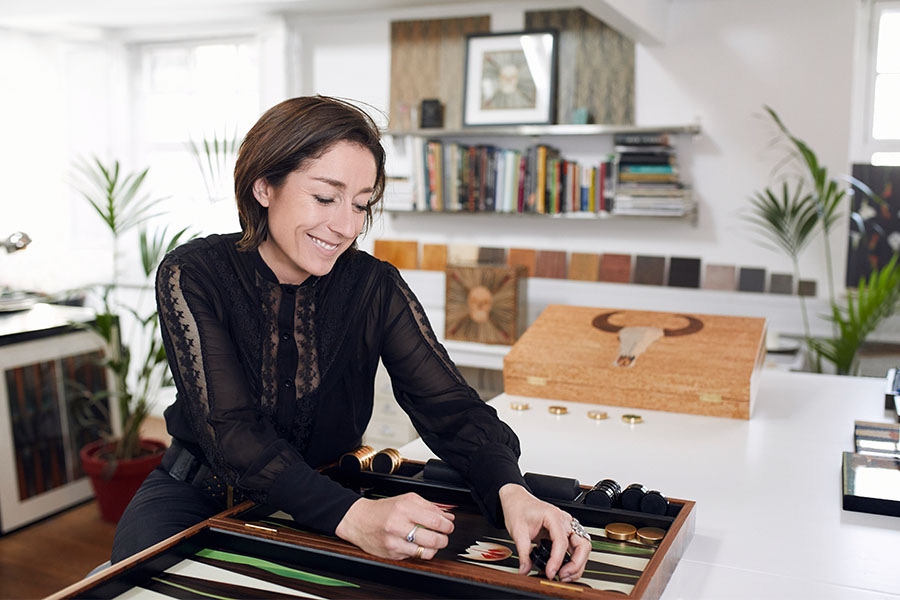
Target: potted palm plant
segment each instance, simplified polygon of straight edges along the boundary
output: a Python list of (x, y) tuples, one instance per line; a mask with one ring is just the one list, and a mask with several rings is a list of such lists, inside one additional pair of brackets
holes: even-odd
[[(99, 438), (81, 449), (82, 468), (90, 477), (102, 518), (116, 523), (128, 502), (148, 473), (160, 463), (166, 444), (157, 440), (143, 439), (141, 429), (161, 388), (168, 383), (170, 378), (155, 308), (142, 310), (142, 297), (152, 290), (152, 278), (162, 257), (186, 237), (186, 228), (170, 235), (165, 226), (148, 233), (147, 223), (159, 214), (156, 207), (159, 201), (145, 191), (148, 168), (138, 172), (124, 172), (117, 160), (106, 164), (96, 157), (77, 161), (77, 189), (101, 219), (111, 233), (112, 280), (92, 287), (97, 293), (99, 307), (93, 322), (84, 326), (104, 339), (108, 352), (102, 360), (110, 376), (110, 386), (101, 392), (79, 389), (80, 400), (76, 405), (80, 419), (98, 433)], [(140, 281), (124, 284), (122, 267), (123, 242), (136, 232), (141, 265)]]
[[(827, 269), (828, 296), (830, 311), (825, 317), (833, 323), (833, 336), (826, 338), (811, 336), (805, 298), (800, 296), (805, 344), (813, 371), (822, 372), (827, 360), (838, 374), (854, 374), (858, 369), (858, 354), (866, 340), (882, 321), (900, 309), (900, 267), (896, 254), (880, 268), (875, 268), (841, 296), (837, 293), (834, 282), (830, 235), (838, 220), (841, 204), (851, 197), (850, 186), (832, 177), (813, 150), (802, 140), (793, 135), (773, 109), (766, 105), (765, 110), (778, 128), (779, 133), (788, 144), (789, 159), (797, 160), (801, 172), (795, 175), (793, 185), (784, 180), (779, 188), (768, 187), (751, 198), (747, 219), (756, 232), (770, 245), (788, 255), (792, 262), (795, 278), (800, 280), (799, 257), (817, 235), (821, 234)], [(861, 181), (851, 177), (844, 177), (847, 182), (870, 201), (880, 204), (884, 201)]]

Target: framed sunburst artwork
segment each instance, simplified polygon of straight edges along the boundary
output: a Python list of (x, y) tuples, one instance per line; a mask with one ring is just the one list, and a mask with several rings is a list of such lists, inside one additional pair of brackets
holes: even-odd
[(527, 269), (523, 266), (451, 266), (446, 271), (445, 339), (494, 344), (512, 345), (525, 329), (526, 305), (525, 283), (527, 279)]

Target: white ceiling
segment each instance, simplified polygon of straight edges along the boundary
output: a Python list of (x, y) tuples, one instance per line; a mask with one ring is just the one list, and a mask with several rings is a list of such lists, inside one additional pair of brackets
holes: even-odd
[[(406, 8), (446, 4), (447, 0), (71, 0), (0, 0), (0, 25), (37, 31), (53, 31), (84, 28), (112, 29), (162, 25), (200, 20), (215, 20), (228, 21), (257, 18), (279, 13), (338, 13), (389, 8)], [(475, 0), (453, 0), (454, 4), (461, 4)]]

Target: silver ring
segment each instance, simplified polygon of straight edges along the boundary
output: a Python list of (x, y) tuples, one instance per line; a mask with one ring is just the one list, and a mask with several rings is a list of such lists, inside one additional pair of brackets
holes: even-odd
[(415, 535), (419, 526), (417, 524), (405, 537), (406, 541), (411, 543), (415, 543)]
[(571, 524), (572, 533), (590, 542), (591, 540), (591, 536), (584, 528), (577, 519), (573, 517), (570, 524)]

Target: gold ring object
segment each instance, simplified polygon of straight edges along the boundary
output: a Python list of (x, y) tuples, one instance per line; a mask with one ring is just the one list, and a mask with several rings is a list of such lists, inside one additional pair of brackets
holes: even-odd
[(568, 409), (564, 406), (553, 405), (555, 406), (549, 406), (548, 410), (551, 414), (558, 415), (563, 415), (568, 413)]
[(643, 422), (642, 416), (635, 414), (626, 414), (622, 416), (622, 421), (629, 424), (638, 424)]
[(423, 555), (424, 549), (422, 546), (417, 546), (417, 548), (414, 557), (416, 560), (421, 559)]
[(510, 402), (510, 408), (515, 411), (524, 411), (530, 409), (530, 405), (525, 402)]
[(608, 413), (605, 411), (596, 410), (592, 410), (587, 412), (588, 417), (594, 420), (603, 420), (608, 418)]

